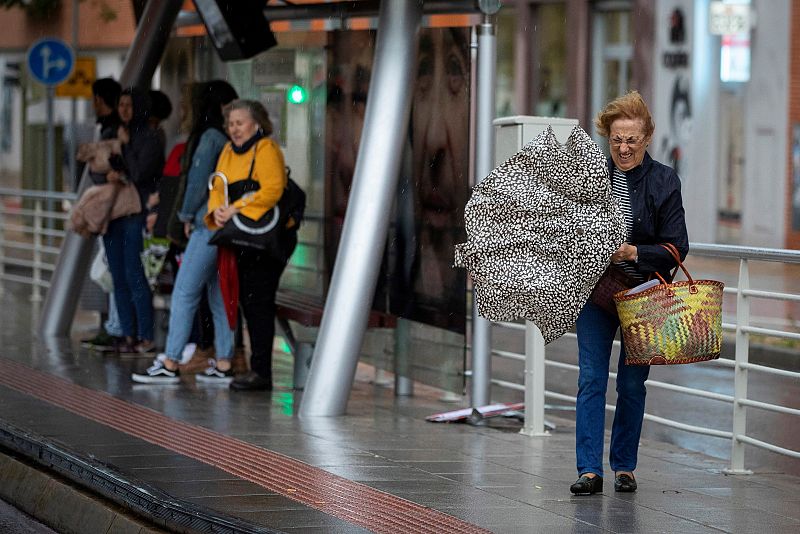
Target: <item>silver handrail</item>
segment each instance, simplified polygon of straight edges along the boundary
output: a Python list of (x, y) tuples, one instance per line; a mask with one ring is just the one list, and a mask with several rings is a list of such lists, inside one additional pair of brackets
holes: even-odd
[[(800, 380), (800, 373), (768, 366), (749, 363), (750, 334), (759, 334), (791, 339), (800, 339), (800, 333), (750, 326), (750, 298), (798, 301), (800, 296), (790, 293), (759, 290), (750, 288), (749, 261), (755, 261), (800, 264), (800, 251), (792, 250), (698, 243), (691, 243), (689, 255), (736, 260), (740, 262), (737, 288), (726, 288), (725, 293), (737, 296), (736, 323), (724, 323), (725, 330), (736, 332), (735, 361), (719, 360), (705, 362), (699, 365), (733, 368), (734, 395), (728, 395), (651, 380), (645, 382), (649, 386), (732, 404), (733, 410), (733, 421), (731, 430), (722, 430), (692, 425), (646, 413), (645, 420), (680, 430), (731, 440), (731, 452), (729, 473), (744, 474), (751, 473), (744, 466), (744, 446), (749, 445), (796, 458), (800, 456), (800, 452), (785, 448), (756, 439), (746, 434), (747, 407), (790, 415), (800, 415), (800, 410), (786, 406), (756, 401), (748, 398), (747, 389), (750, 370), (771, 375)], [(496, 386), (516, 391), (526, 391), (525, 401), (526, 412), (544, 409), (545, 397), (575, 403), (576, 397), (547, 390), (530, 397), (525, 385), (493, 378), (492, 383)], [(532, 360), (541, 357), (545, 366), (573, 371), (577, 371), (579, 366), (546, 359), (544, 346), (529, 350), (530, 343), (526, 343), (526, 354), (494, 349), (491, 353), (494, 357), (526, 362), (526, 370)], [(519, 323), (494, 323), (494, 328), (516, 331), (526, 330), (526, 325)], [(527, 419), (522, 433), (530, 435), (542, 435), (544, 428), (531, 427)], [(615, 410), (614, 405), (607, 405), (608, 410)], [(575, 338), (574, 333), (565, 336)]]
[[(48, 289), (50, 276), (55, 268), (55, 260), (61, 251), (58, 245), (67, 233), (63, 230), (51, 228), (55, 221), (66, 221), (69, 215), (63, 210), (47, 210), (43, 207), (55, 200), (60, 200), (55, 205), (73, 202), (77, 199), (77, 193), (8, 188), (2, 187), (0, 191), (0, 199), (11, 198), (18, 198), (24, 201), (32, 201), (33, 207), (14, 206), (7, 208), (5, 202), (0, 202), (0, 292), (4, 291), (2, 285), (6, 281), (30, 285), (31, 289), (30, 301), (40, 302), (42, 298), (42, 288)], [(24, 274), (8, 272), (8, 267), (24, 268)]]

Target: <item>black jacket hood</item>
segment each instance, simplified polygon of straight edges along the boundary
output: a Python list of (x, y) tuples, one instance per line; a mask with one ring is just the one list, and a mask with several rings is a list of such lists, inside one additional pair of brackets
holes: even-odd
[(123, 95), (129, 93), (132, 99), (133, 111), (133, 116), (128, 126), (129, 130), (132, 132), (149, 127), (147, 121), (151, 112), (151, 100), (147, 92), (139, 88), (134, 87), (127, 91), (123, 92)]

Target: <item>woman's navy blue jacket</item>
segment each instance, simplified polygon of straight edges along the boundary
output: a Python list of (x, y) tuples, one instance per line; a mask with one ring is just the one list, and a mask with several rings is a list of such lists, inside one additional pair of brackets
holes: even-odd
[[(689, 252), (689, 244), (682, 201), (680, 180), (675, 170), (652, 159), (649, 153), (645, 153), (642, 163), (637, 167), (626, 172), (633, 223), (633, 229), (630, 244), (635, 245), (638, 251), (638, 262), (635, 266), (645, 278), (656, 271), (666, 278), (676, 263), (670, 254), (659, 245), (659, 243), (672, 243), (678, 249), (683, 260)], [(614, 162), (609, 158), (609, 176), (613, 176)]]

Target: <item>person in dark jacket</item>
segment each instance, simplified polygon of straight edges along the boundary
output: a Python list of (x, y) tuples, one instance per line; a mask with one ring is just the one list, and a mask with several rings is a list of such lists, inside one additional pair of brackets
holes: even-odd
[[(154, 326), (152, 295), (144, 271), (140, 257), (143, 247), (144, 211), (110, 221), (107, 232), (103, 238), (113, 283), (120, 321), (126, 342), (119, 352), (149, 352), (153, 350)], [(122, 124), (116, 133), (121, 142), (122, 156), (111, 160), (112, 171), (105, 176), (109, 182), (124, 181), (133, 183), (139, 194), (141, 205), (145, 206), (149, 195), (155, 191), (164, 163), (163, 148), (156, 132), (149, 125), (150, 101), (146, 92), (135, 88), (124, 90), (119, 101), (118, 111)]]
[[(93, 103), (98, 131), (96, 133), (95, 139), (102, 140), (116, 139), (117, 131), (121, 123), (117, 110), (119, 98), (122, 90), (121, 85), (111, 77), (96, 79), (92, 85)], [(108, 296), (108, 313), (101, 313), (100, 329), (93, 337), (81, 340), (82, 346), (99, 351), (113, 350), (117, 348), (122, 337), (121, 326), (119, 322), (115, 300), (111, 291)], [(101, 184), (106, 182), (106, 174), (89, 171), (88, 175), (93, 184)], [(76, 188), (84, 172), (82, 164), (76, 176)]]
[[(118, 129), (121, 123), (117, 109), (120, 96), (122, 89), (119, 83), (115, 80), (111, 78), (102, 78), (97, 80), (92, 84), (93, 104), (96, 116), (96, 121), (100, 129), (99, 136), (99, 140), (108, 140), (116, 138)], [(100, 184), (106, 181), (105, 174), (99, 173), (94, 173), (90, 171), (89, 176), (93, 183)]]
[[(656, 272), (668, 279), (670, 269), (676, 266), (675, 259), (659, 243), (672, 243), (684, 259), (689, 248), (679, 177), (673, 169), (652, 159), (646, 151), (655, 129), (651, 115), (639, 92), (633, 91), (608, 103), (595, 120), (596, 131), (609, 140), (610, 153), (609, 168), (613, 194), (624, 216), (628, 238), (611, 257), (611, 261), (621, 269), (634, 281), (643, 282)], [(579, 355), (579, 369), (576, 422), (576, 455), (579, 478), (569, 489), (573, 494), (593, 494), (603, 492), (603, 460), (606, 393), (612, 344), (620, 325), (618, 319), (590, 300), (581, 311), (576, 324)], [(637, 483), (634, 477), (645, 404), (646, 389), (644, 383), (649, 375), (649, 367), (625, 365), (625, 346), (621, 346), (616, 380), (617, 404), (612, 429), (609, 464), (615, 473), (614, 490), (620, 492), (636, 492)]]

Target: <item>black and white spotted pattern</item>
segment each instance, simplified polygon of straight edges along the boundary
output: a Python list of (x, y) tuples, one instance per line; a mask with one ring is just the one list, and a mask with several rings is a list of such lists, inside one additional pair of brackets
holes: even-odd
[(577, 125), (564, 145), (560, 144), (550, 127), (508, 160), (493, 170), (474, 190), (465, 210), (467, 242), (455, 246), (455, 264), (468, 270), (474, 282), (479, 313), (490, 321), (507, 321), (522, 317), (535, 323), (541, 331), (546, 343), (557, 339), (574, 324), (592, 289), (608, 264), (611, 256), (626, 239), (625, 221), (612, 195), (606, 159), (597, 144)]

